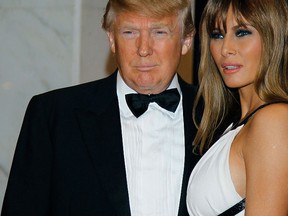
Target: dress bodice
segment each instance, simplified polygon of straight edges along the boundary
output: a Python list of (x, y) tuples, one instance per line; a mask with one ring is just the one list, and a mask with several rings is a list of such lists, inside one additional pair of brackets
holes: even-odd
[[(191, 216), (215, 216), (220, 214), (243, 199), (237, 192), (234, 186), (230, 172), (229, 161), (230, 148), (235, 137), (241, 129), (257, 111), (271, 104), (278, 103), (287, 103), (287, 101), (275, 101), (277, 102), (266, 103), (258, 107), (245, 118), (237, 124), (231, 125), (228, 127), (222, 136), (203, 156), (196, 165), (191, 174), (188, 185), (187, 194), (187, 205), (188, 211)], [(238, 216), (245, 216), (245, 209), (236, 215)]]
[[(242, 198), (236, 191), (232, 181), (229, 166), (229, 154), (231, 145), (235, 137), (243, 126), (243, 124), (232, 130), (230, 125), (223, 136), (208, 150), (195, 167), (190, 177), (187, 194), (187, 203), (188, 211), (191, 216), (216, 216), (240, 201)], [(243, 211), (237, 216), (244, 215), (244, 211)]]

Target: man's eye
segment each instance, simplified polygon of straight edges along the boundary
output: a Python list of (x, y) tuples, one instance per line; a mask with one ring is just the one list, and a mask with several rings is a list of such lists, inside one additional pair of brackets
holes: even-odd
[(159, 30), (160, 31), (156, 31), (156, 34), (161, 34), (159, 35), (163, 34), (167, 34), (167, 31), (163, 31)]
[(162, 30), (156, 29), (158, 30), (153, 30), (152, 33), (154, 36), (159, 36), (157, 37), (161, 36), (160, 37), (168, 35), (170, 33), (166, 30)]
[(252, 34), (252, 32), (248, 30), (240, 29), (236, 31), (236, 36), (239, 37), (244, 37), (244, 36)]
[(120, 33), (124, 36), (122, 37), (128, 38), (132, 38), (136, 37), (138, 32), (137, 31), (129, 30), (124, 30)]
[(217, 31), (218, 32), (214, 31), (216, 32), (212, 32), (210, 35), (210, 38), (213, 39), (223, 39), (224, 38), (223, 34)]
[(130, 35), (134, 33), (133, 31), (123, 31), (122, 34), (126, 35)]

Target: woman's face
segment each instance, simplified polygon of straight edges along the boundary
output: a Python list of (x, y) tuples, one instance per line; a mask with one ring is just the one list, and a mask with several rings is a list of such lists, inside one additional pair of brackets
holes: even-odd
[(248, 86), (253, 86), (255, 78), (258, 73), (261, 59), (262, 47), (261, 37), (259, 33), (252, 25), (247, 22), (245, 27), (238, 24), (235, 19), (231, 6), (228, 11), (226, 24), (227, 28), (226, 33), (222, 25), (221, 27), (216, 26), (214, 30), (211, 35), (210, 48), (211, 53), (225, 83), (227, 87), (234, 88), (244, 88)]

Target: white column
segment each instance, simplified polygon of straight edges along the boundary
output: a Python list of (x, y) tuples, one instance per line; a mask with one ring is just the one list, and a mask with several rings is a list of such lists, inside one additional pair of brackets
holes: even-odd
[(80, 79), (79, 69), (80, 47), (80, 13), (81, 0), (2, 0), (0, 2), (0, 208), (2, 207), (2, 203), (16, 143), (26, 107), (30, 99), (33, 95), (48, 91), (56, 88), (63, 87), (78, 83)]

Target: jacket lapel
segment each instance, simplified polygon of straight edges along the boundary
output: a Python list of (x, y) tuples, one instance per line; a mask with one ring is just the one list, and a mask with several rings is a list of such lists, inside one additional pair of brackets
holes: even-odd
[(181, 195), (179, 209), (178, 216), (187, 216), (188, 214), (187, 208), (186, 205), (186, 201), (187, 187), (190, 175), (193, 168), (197, 162), (200, 158), (199, 156), (194, 154), (193, 151), (192, 144), (194, 137), (196, 133), (196, 128), (193, 122), (192, 117), (192, 112), (193, 102), (195, 98), (196, 93), (196, 89), (186, 83), (178, 76), (179, 83), (181, 88), (183, 99), (183, 107), (184, 123), (185, 145), (185, 155), (184, 170), (182, 184)]
[[(98, 104), (94, 102), (88, 109), (79, 113), (78, 118), (84, 141), (90, 154), (91, 160), (95, 168), (96, 173), (101, 179), (104, 187), (113, 206), (117, 212), (117, 215), (129, 216), (131, 215), (130, 210), (124, 158), (118, 101), (116, 93), (116, 73), (113, 75), (105, 81), (104, 80), (93, 98), (102, 98), (102, 102)], [(183, 95), (184, 130), (185, 136), (185, 162), (180, 202), (178, 216), (184, 216), (188, 215), (186, 204), (186, 192), (190, 174), (199, 157), (192, 153), (192, 141), (195, 134), (196, 130), (192, 120), (192, 107), (195, 96), (196, 90), (184, 83), (179, 76), (179, 81)]]
[(92, 105), (89, 109), (83, 112), (79, 113), (78, 118), (84, 142), (86, 145), (93, 165), (97, 174), (100, 178), (104, 188), (113, 206), (110, 206), (117, 211), (117, 215), (130, 216), (130, 211), (128, 193), (124, 157), (122, 143), (122, 141), (119, 108), (116, 92), (116, 75), (111, 75), (113, 76), (107, 79), (113, 82), (104, 83), (98, 91), (99, 93), (93, 98), (103, 98), (103, 100), (97, 100), (101, 103)]

